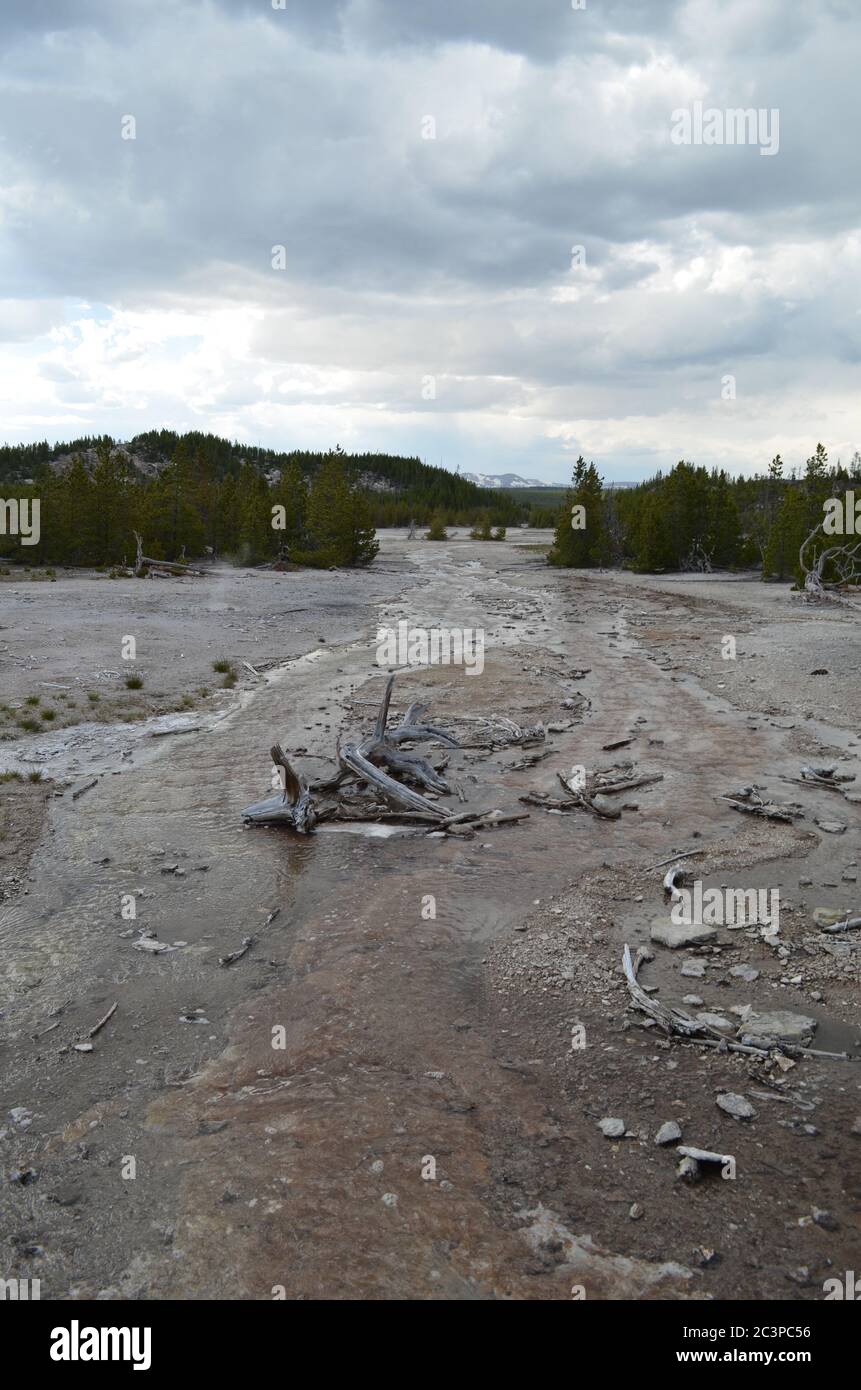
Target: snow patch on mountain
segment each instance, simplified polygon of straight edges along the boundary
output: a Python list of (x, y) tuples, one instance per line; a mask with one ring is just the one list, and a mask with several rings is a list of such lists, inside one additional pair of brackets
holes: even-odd
[(552, 487), (555, 486), (535, 479), (526, 479), (514, 473), (506, 473), (499, 475), (495, 475), (480, 473), (466, 472), (461, 475), (463, 479), (478, 486), (488, 488), (535, 488)]

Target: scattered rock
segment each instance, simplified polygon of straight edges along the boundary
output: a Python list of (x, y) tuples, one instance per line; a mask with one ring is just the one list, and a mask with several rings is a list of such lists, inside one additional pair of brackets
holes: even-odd
[(742, 1095), (730, 1092), (720, 1093), (716, 1098), (716, 1104), (726, 1113), (738, 1119), (746, 1120), (754, 1118), (757, 1112), (750, 1102)]
[(705, 1011), (697, 1014), (696, 1017), (699, 1022), (703, 1023), (712, 1028), (719, 1030), (731, 1030), (734, 1026), (730, 1021), (721, 1015), (711, 1012)]
[(809, 1016), (784, 1010), (777, 1010), (764, 1013), (753, 1014), (743, 1025), (743, 1041), (749, 1040), (757, 1044), (771, 1040), (776, 1041), (793, 1042), (803, 1046), (811, 1039), (816, 1028), (816, 1021)]
[(689, 1183), (693, 1183), (699, 1181), (702, 1176), (702, 1172), (699, 1163), (694, 1159), (689, 1156), (684, 1156), (680, 1161), (678, 1165), (677, 1172), (678, 1177)]
[(153, 936), (143, 936), (132, 943), (133, 949), (152, 954), (156, 954), (168, 952), (177, 949), (167, 943), (161, 942)]
[(656, 1145), (664, 1145), (678, 1141), (682, 1136), (682, 1132), (680, 1127), (676, 1121), (669, 1121), (662, 1124), (655, 1137), (654, 1141)]
[(696, 1247), (693, 1252), (693, 1259), (699, 1267), (706, 1267), (719, 1259), (714, 1249), (705, 1246), (701, 1247)]
[(731, 967), (729, 974), (732, 976), (743, 979), (747, 983), (753, 983), (759, 976), (760, 972), (751, 966), (746, 964), (742, 964)]
[(70, 1185), (65, 1185), (54, 1189), (48, 1196), (48, 1200), (57, 1205), (63, 1207), (70, 1207), (78, 1204), (82, 1199), (82, 1195), (80, 1190)]
[(653, 925), (650, 932), (650, 939), (671, 949), (707, 944), (717, 940), (717, 930), (712, 926), (701, 923), (676, 924), (669, 920), (661, 918)]
[(599, 1127), (604, 1136), (610, 1138), (618, 1138), (624, 1135), (626, 1128), (624, 1120), (617, 1118), (608, 1117), (602, 1119), (599, 1123)]
[(828, 927), (845, 920), (848, 914), (846, 910), (834, 908), (818, 907), (813, 911), (813, 919), (816, 924), (821, 927)]

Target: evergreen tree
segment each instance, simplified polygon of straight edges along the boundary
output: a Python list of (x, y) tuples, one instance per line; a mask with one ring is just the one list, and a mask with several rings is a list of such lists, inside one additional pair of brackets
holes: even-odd
[(133, 546), (131, 510), (129, 504), (129, 485), (125, 462), (113, 448), (110, 439), (99, 443), (96, 449), (96, 460), (92, 474), (92, 506), (94, 537), (94, 562), (98, 565), (119, 563), (125, 556), (130, 554)]
[(775, 577), (781, 580), (791, 575), (798, 576), (800, 547), (812, 528), (808, 523), (809, 505), (800, 484), (788, 488), (769, 535), (763, 558), (763, 577)]
[(56, 507), (56, 513), (52, 518), (46, 506), (46, 517), (52, 530), (57, 529), (52, 542), (51, 557), (60, 563), (74, 566), (94, 563), (96, 551), (94, 508), (94, 487), (82, 456), (75, 453), (66, 472), (57, 479), (47, 506)]
[(716, 475), (709, 493), (707, 537), (704, 548), (715, 566), (728, 567), (736, 563), (740, 542), (740, 524), (738, 507), (727, 475), (722, 471)]
[(276, 529), (276, 540), (280, 550), (286, 550), (288, 556), (293, 549), (305, 544), (307, 540), (306, 526), (308, 502), (308, 496), (303, 474), (297, 462), (291, 462), (282, 471), (281, 477), (272, 490), (271, 499), (272, 506), (283, 507), (283, 528)]
[(603, 485), (594, 463), (587, 464), (581, 455), (575, 463), (570, 491), (557, 521), (554, 544), (548, 557), (548, 562), (556, 566), (580, 568), (606, 564), (609, 553), (609, 540), (605, 527)]
[(828, 455), (823, 445), (818, 442), (814, 455), (807, 459), (806, 463), (805, 476), (809, 493), (816, 493), (820, 485), (827, 478)]
[(340, 451), (336, 450), (324, 459), (312, 481), (307, 508), (307, 525), (312, 547), (311, 557), (317, 556), (315, 563), (342, 566), (366, 565), (372, 562), (379, 548), (366, 499), (349, 485)]
[(241, 468), (238, 481), (238, 496), (239, 526), (237, 562), (243, 564), (257, 564), (269, 558), (276, 548), (276, 533), (272, 525), (271, 501), (265, 477), (250, 463), (244, 463)]
[(217, 555), (230, 556), (235, 554), (239, 543), (239, 502), (235, 477), (229, 474), (224, 477), (217, 491), (215, 506), (215, 538), (214, 550)]
[(657, 489), (646, 493), (642, 500), (634, 533), (633, 556), (634, 569), (641, 572), (659, 572), (675, 567), (675, 556), (668, 511)]

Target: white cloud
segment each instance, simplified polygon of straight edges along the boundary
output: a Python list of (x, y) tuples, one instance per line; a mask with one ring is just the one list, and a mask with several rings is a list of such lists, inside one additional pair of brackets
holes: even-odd
[[(855, 378), (861, 351), (861, 319), (855, 307), (861, 240), (856, 147), (861, 22), (838, 1), (788, 14), (779, 0), (668, 0), (648, 6), (615, 0), (576, 14), (555, 0), (439, 0), (431, 7), (372, 0), (293, 0), (284, 13), (239, 0), (82, 1), (74, 17), (32, 0), (6, 0), (7, 77), (0, 84), (0, 119), (17, 134), (0, 146), (0, 393), (9, 439), (107, 430), (122, 437), (153, 426), (205, 428), (282, 447), (351, 444), (565, 479), (572, 451), (590, 453), (609, 476), (628, 477), (684, 457), (751, 470), (777, 451), (798, 459), (822, 436), (833, 455), (861, 439)], [(780, 155), (766, 161), (748, 148), (672, 146), (671, 110), (699, 98), (718, 105), (781, 107)], [(737, 377), (737, 400), (720, 401), (723, 374)], [(271, 246), (286, 245), (286, 270), (270, 269)], [(137, 140), (121, 140), (122, 115), (136, 116)], [(586, 247), (586, 265), (571, 268), (572, 246)], [(433, 116), (436, 139), (422, 139), (424, 117)], [(437, 379), (433, 400), (421, 392), (428, 375)]]

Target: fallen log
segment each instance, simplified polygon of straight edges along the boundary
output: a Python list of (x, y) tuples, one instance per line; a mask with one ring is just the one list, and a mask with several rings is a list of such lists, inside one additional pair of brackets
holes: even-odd
[(227, 967), (245, 956), (250, 948), (254, 941), (253, 936), (247, 936), (242, 939), (241, 946), (234, 951), (219, 957), (219, 965), (223, 967)]
[(780, 822), (791, 824), (794, 819), (803, 817), (804, 809), (798, 803), (780, 804), (773, 801), (766, 801), (759, 793), (757, 786), (748, 786), (730, 793), (722, 794), (719, 799), (725, 800), (737, 811)]
[(140, 534), (134, 531), (136, 542), (135, 574), (139, 574), (144, 569), (150, 570), (165, 571), (169, 573), (179, 572), (197, 577), (204, 577), (207, 572), (180, 562), (165, 561), (143, 555), (142, 550), (143, 543)]
[(652, 1017), (661, 1029), (669, 1035), (678, 1034), (687, 1037), (705, 1034), (716, 1040), (724, 1041), (724, 1035), (682, 1011), (674, 1008), (669, 1008), (647, 994), (638, 983), (631, 956), (630, 947), (625, 943), (623, 951), (622, 963), (630, 994), (637, 1007)]
[(341, 752), (340, 757), (343, 765), (363, 781), (378, 790), (384, 798), (408, 809), (435, 816), (442, 821), (447, 817), (445, 811), (417, 793), (404, 786), (372, 763), (359, 750), (356, 745), (347, 745)]
[(835, 923), (822, 927), (823, 932), (830, 934), (838, 934), (842, 932), (861, 928), (861, 916), (852, 917), (848, 915), (845, 919)]

